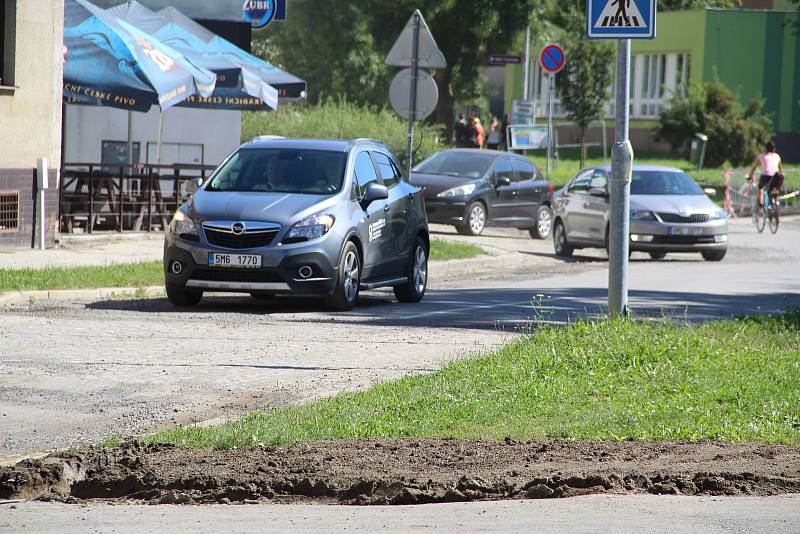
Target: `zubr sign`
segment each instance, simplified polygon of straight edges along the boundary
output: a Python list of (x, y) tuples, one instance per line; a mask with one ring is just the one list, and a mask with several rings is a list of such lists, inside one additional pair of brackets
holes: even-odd
[(245, 0), (243, 6), (243, 21), (251, 24), (254, 29), (260, 29), (265, 28), (268, 24), (274, 20), (285, 20), (286, 0)]

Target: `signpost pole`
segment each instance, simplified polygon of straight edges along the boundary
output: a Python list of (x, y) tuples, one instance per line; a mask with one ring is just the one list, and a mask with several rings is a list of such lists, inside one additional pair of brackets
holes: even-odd
[(419, 47), (420, 17), (419, 12), (415, 12), (413, 17), (414, 21), (413, 26), (411, 65), (410, 104), (410, 110), (408, 126), (407, 153), (408, 160), (407, 171), (410, 177), (411, 171), (413, 164), (413, 138), (414, 122), (416, 119), (417, 97), (417, 84), (419, 73)]
[(547, 151), (546, 170), (548, 182), (551, 177), (551, 160), (553, 152), (553, 142), (554, 138), (553, 125), (553, 116), (554, 108), (553, 95), (555, 88), (555, 74), (550, 73), (549, 78), (548, 105)]
[(629, 137), (630, 55), (630, 39), (623, 39), (618, 42), (616, 73), (616, 109), (615, 142), (612, 152), (612, 165), (609, 183), (610, 205), (609, 258), (609, 314), (612, 317), (628, 315), (628, 275), (630, 186), (633, 152)]
[(524, 52), (523, 79), (523, 100), (528, 100), (529, 96), (529, 83), (530, 61), (530, 45), (531, 29), (529, 24), (526, 31), (526, 38)]

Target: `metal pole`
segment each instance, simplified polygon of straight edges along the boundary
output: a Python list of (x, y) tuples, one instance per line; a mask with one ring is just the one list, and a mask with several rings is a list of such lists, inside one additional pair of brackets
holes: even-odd
[(46, 222), (45, 211), (45, 190), (41, 187), (39, 192), (40, 210), (40, 250), (45, 250), (45, 226)]
[(407, 153), (408, 161), (407, 171), (410, 178), (413, 162), (413, 140), (414, 122), (416, 119), (417, 97), (417, 84), (419, 73), (418, 58), (419, 60), (419, 42), (420, 16), (419, 12), (415, 12), (414, 19), (412, 44), (411, 67), (410, 102), (410, 109), (408, 125)]
[(530, 61), (530, 45), (531, 29), (529, 24), (526, 31), (526, 38), (524, 51), (523, 80), (523, 100), (528, 100), (529, 96), (529, 83)]
[(132, 127), (132, 118), (133, 112), (128, 110), (127, 136), (127, 153), (128, 159), (127, 163), (132, 166), (133, 162), (133, 156), (132, 152), (133, 142), (132, 138), (133, 134)]
[(613, 317), (628, 315), (628, 275), (630, 184), (633, 152), (629, 137), (630, 60), (630, 39), (619, 40), (617, 54), (615, 143), (612, 150), (612, 166), (609, 184), (610, 202), (609, 255), (609, 293), (608, 297), (609, 315)]
[(157, 142), (156, 160), (156, 164), (160, 166), (161, 165), (162, 143), (164, 124), (164, 117), (166, 110), (159, 112), (159, 128)]
[(548, 181), (550, 180), (551, 174), (551, 160), (553, 152), (553, 143), (554, 139), (553, 124), (554, 103), (553, 102), (554, 85), (555, 75), (553, 74), (549, 74), (548, 105), (548, 123), (547, 136), (548, 140), (547, 151), (547, 159), (546, 168)]

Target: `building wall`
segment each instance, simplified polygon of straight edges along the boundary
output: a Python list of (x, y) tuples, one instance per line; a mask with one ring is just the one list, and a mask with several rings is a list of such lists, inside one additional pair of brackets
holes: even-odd
[[(201, 144), (204, 148), (204, 161), (181, 161), (181, 163), (202, 163), (215, 166), (240, 144), (241, 126), (241, 111), (208, 110), (174, 107), (164, 111), (162, 144)], [(64, 158), (66, 163), (100, 163), (103, 141), (127, 142), (128, 111), (104, 107), (68, 105), (66, 109)], [(145, 151), (148, 143), (155, 145), (158, 139), (159, 127), (159, 112), (154, 108), (148, 113), (132, 112), (132, 141), (141, 143), (141, 164), (147, 161)], [(169, 164), (166, 152), (162, 152), (162, 163)], [(151, 158), (149, 162), (155, 164), (155, 160)]]
[(13, 88), (0, 88), (0, 190), (20, 192), (20, 225), (16, 231), (0, 231), (0, 246), (30, 246), (37, 231), (33, 198), (35, 194), (35, 170), (38, 158), (47, 158), (50, 171), (50, 188), (47, 195), (49, 207), (46, 225), (48, 240), (52, 241), (57, 229), (56, 178), (55, 169), (60, 168), (61, 102), (63, 12), (63, 0), (6, 0), (16, 4), (14, 43), (14, 61)]

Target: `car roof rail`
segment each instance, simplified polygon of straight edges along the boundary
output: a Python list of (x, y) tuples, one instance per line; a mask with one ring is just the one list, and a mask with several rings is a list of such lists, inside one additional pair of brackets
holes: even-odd
[(277, 135), (259, 135), (251, 138), (248, 142), (253, 142), (269, 140), (281, 140), (286, 139), (286, 137)]
[(351, 141), (354, 143), (359, 143), (370, 144), (378, 146), (387, 150), (391, 151), (390, 147), (386, 143), (372, 139), (368, 138), (356, 138)]

